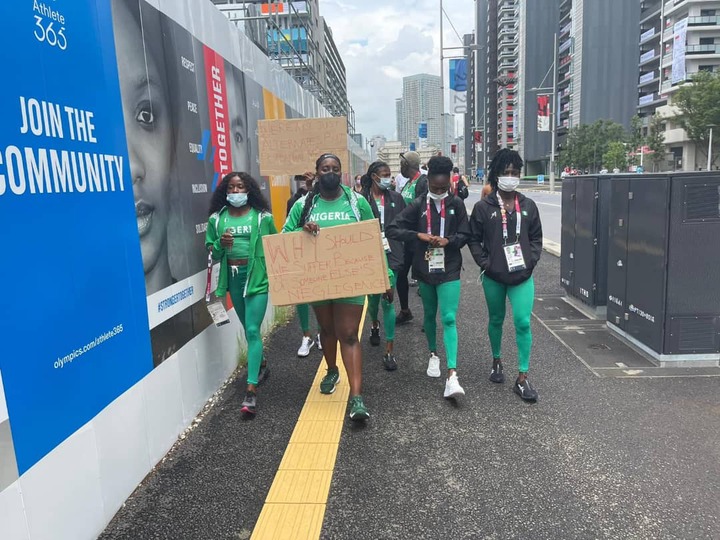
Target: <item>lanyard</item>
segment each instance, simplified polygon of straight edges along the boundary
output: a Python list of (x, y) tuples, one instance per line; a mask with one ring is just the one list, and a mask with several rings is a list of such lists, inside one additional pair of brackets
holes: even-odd
[[(508, 219), (507, 214), (504, 203), (500, 197), (501, 207), (502, 224), (503, 230), (502, 229), (504, 243), (507, 244), (508, 240)], [(520, 242), (521, 222), (521, 213), (519, 203), (517, 196), (515, 198), (516, 224), (516, 242)]]
[(381, 194), (380, 201), (380, 207), (379, 209), (381, 226), (381, 230), (384, 230), (385, 218), (384, 214), (385, 214), (385, 202), (384, 194)]
[[(440, 201), (441, 210), (440, 208), (440, 232), (439, 236), (444, 238), (445, 228), (445, 198)], [(427, 210), (426, 214), (427, 220), (427, 234), (432, 235), (431, 220), (431, 198), (427, 196)], [(434, 200), (433, 205), (434, 207)]]
[(419, 171), (415, 176), (406, 183), (402, 190), (402, 192), (409, 191), (409, 189), (421, 175)]
[(207, 275), (206, 292), (205, 296), (206, 302), (210, 302), (211, 285), (212, 273), (213, 262), (212, 255), (212, 251), (211, 248), (208, 252), (208, 262)]

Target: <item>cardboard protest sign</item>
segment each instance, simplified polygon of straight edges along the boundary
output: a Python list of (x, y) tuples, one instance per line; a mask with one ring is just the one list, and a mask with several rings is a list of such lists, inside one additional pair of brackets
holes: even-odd
[(343, 164), (348, 163), (348, 148), (347, 121), (345, 117), (321, 118), (262, 120), (258, 121), (259, 159), (261, 176), (290, 175), (301, 174), (305, 171), (314, 170), (316, 160), (322, 153), (332, 153), (338, 156)]
[(317, 236), (301, 231), (292, 233), (264, 236), (263, 241), (270, 288), (270, 297), (273, 305), (280, 306), (370, 294), (384, 293), (390, 286), (387, 271), (386, 255), (383, 249), (380, 228), (377, 220), (368, 220), (352, 224), (321, 228)]

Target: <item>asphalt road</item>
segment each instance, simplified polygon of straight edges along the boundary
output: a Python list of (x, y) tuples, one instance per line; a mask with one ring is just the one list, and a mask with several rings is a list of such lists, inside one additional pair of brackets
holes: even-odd
[[(415, 288), (410, 289), (414, 321), (397, 329), (396, 348), (400, 369), (389, 374), (381, 366), (382, 349), (368, 346), (368, 321), (363, 332), (364, 396), (373, 416), (363, 429), (344, 423), (321, 536), (328, 540), (448, 538), (627, 539), (720, 539), (720, 402), (717, 378), (662, 378), (632, 379), (598, 378), (535, 318), (532, 323), (534, 338), (531, 378), (541, 395), (538, 404), (522, 403), (510, 390), (518, 366), (512, 325), (506, 321), (505, 358), (508, 383), (496, 386), (488, 381), (491, 355), (486, 335), (487, 313), (476, 266), (466, 251), (460, 307), (458, 373), (467, 395), (456, 403), (442, 399), (443, 380), (427, 378), (427, 346), (421, 328), (422, 310)], [(260, 411), (254, 422), (242, 422), (239, 411), (244, 389), (239, 379), (228, 386), (203, 420), (141, 485), (102, 535), (102, 539), (248, 539), (253, 529), (321, 358), (316, 350), (305, 360), (295, 357), (300, 335), (297, 320), (279, 328), (266, 342), (266, 353), (274, 373), (259, 395)], [(536, 296), (560, 296), (558, 259), (545, 253), (535, 272)]]

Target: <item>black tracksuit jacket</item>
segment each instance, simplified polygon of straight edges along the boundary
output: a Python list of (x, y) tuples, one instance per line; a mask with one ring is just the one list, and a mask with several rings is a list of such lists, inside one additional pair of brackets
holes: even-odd
[[(502, 217), (496, 190), (475, 204), (470, 219), (471, 236), (468, 243), (472, 255), (475, 261), (490, 279), (503, 284), (513, 286), (522, 283), (531, 277), (532, 273), (540, 258), (542, 252), (543, 238), (542, 227), (538, 209), (534, 201), (519, 193), (517, 195), (522, 216), (520, 238), (520, 242), (526, 266), (525, 270), (509, 273), (503, 248)], [(517, 218), (515, 210), (508, 214), (508, 243), (515, 243)]]
[[(387, 231), (388, 226), (397, 218), (406, 207), (405, 199), (398, 193), (392, 190), (387, 190), (383, 192), (384, 198), (384, 213), (385, 231)], [(404, 245), (402, 241), (397, 239), (392, 239), (386, 234), (391, 251), (387, 254), (389, 267), (394, 271), (397, 271), (403, 267), (404, 259)]]
[[(428, 262), (424, 258), (429, 244), (420, 241), (417, 237), (418, 232), (427, 233), (427, 198), (416, 198), (386, 229), (386, 236), (390, 239), (404, 240), (406, 248), (411, 245), (414, 252), (413, 261), (413, 278), (432, 285), (436, 285), (459, 279), (462, 266), (462, 257), (461, 250), (468, 240), (470, 232), (467, 213), (464, 203), (460, 198), (450, 195), (445, 200), (446, 209), (445, 236), (449, 241), (445, 249), (445, 272), (437, 273), (430, 273), (428, 269)], [(440, 232), (440, 215), (435, 205), (435, 201), (430, 200), (432, 234), (438, 236)]]

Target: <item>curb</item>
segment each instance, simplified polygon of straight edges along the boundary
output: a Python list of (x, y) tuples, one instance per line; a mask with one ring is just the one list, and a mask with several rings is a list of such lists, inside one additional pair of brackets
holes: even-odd
[(557, 257), (561, 257), (561, 248), (560, 244), (551, 240), (547, 238), (543, 238), (543, 250)]

